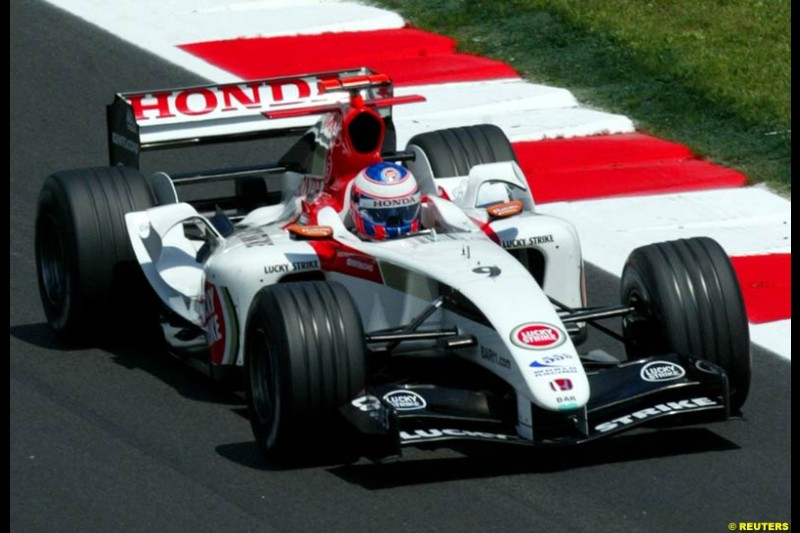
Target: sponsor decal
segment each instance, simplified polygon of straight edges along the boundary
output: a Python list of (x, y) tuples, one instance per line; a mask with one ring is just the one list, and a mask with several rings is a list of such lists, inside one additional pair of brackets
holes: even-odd
[(571, 363), (577, 358), (573, 354), (563, 353), (561, 354), (552, 354), (545, 356), (540, 360), (542, 364), (549, 365), (554, 365), (566, 363)]
[(521, 248), (550, 243), (554, 243), (554, 238), (552, 234), (546, 235), (534, 236), (522, 239), (516, 239), (502, 240), (501, 244), (503, 248)]
[(528, 323), (517, 326), (511, 333), (511, 341), (516, 345), (522, 348), (531, 349), (549, 349), (560, 345), (565, 341), (566, 336), (558, 327), (545, 323)]
[(700, 371), (711, 374), (718, 374), (721, 372), (717, 368), (707, 361), (703, 360), (697, 360), (694, 364), (695, 368)]
[(317, 93), (316, 77), (300, 78), (233, 84), (211, 87), (198, 87), (172, 91), (125, 95), (133, 110), (136, 120), (140, 122), (150, 120), (165, 121), (177, 117), (181, 120), (191, 117), (223, 116), (231, 112), (252, 110), (256, 112), (269, 110), (275, 103), (309, 97)]
[(365, 395), (352, 400), (351, 404), (355, 407), (361, 411), (366, 412), (378, 410), (380, 409), (382, 405), (379, 398), (375, 396), (371, 395)]
[(341, 130), (342, 121), (340, 116), (336, 114), (325, 114), (323, 116), (320, 133), (328, 143), (324, 144), (325, 147), (330, 147), (329, 141), (338, 136)]
[(216, 288), (211, 284), (206, 282), (205, 291), (205, 316), (206, 318), (204, 327), (208, 344), (210, 349), (212, 361), (218, 364), (222, 362), (224, 355), (226, 330), (224, 318), (222, 316), (222, 307)]
[(132, 111), (128, 108), (126, 111), (126, 125), (128, 132), (136, 134), (138, 130)]
[(567, 378), (558, 378), (550, 381), (550, 387), (553, 391), (557, 392), (562, 391), (569, 391), (573, 389), (573, 384), (571, 380)]
[(401, 442), (413, 442), (446, 438), (474, 438), (492, 440), (508, 441), (517, 439), (515, 435), (500, 434), (487, 432), (452, 429), (426, 429), (428, 430), (417, 429), (412, 432), (400, 431), (400, 438)]
[(380, 399), (372, 395), (366, 395), (355, 399), (350, 403), (355, 407), (361, 411), (366, 413), (371, 419), (375, 421), (383, 428), (388, 430), (390, 426), (389, 415), (388, 410), (384, 408), (380, 401)]
[[(328, 238), (333, 235), (333, 230), (330, 226), (318, 225), (307, 225), (309, 218), (305, 213), (299, 219), (300, 224), (292, 224), (285, 229), (292, 235), (302, 239), (319, 239)], [(316, 213), (314, 213), (314, 218), (316, 218)]]
[(260, 230), (257, 229), (252, 231), (241, 232), (238, 236), (247, 248), (266, 245), (270, 245), (273, 243), (269, 235)]
[(373, 272), (375, 267), (374, 263), (365, 261), (361, 259), (353, 257), (347, 257), (345, 263), (347, 267), (355, 268), (355, 269), (369, 272)]
[(264, 267), (264, 274), (286, 273), (290, 271), (291, 265), (289, 264), (281, 264), (279, 265), (269, 265)]
[(111, 137), (112, 143), (130, 152), (137, 155), (139, 154), (139, 147), (137, 143), (116, 132), (112, 132)]
[(302, 261), (273, 265), (268, 265), (264, 267), (264, 274), (277, 274), (293, 272), (306, 270), (319, 269), (319, 261), (313, 260), (315, 261)]
[(506, 202), (493, 205), (487, 208), (487, 213), (491, 216), (499, 218), (505, 218), (520, 213), (522, 210), (522, 202), (518, 200)]
[(307, 242), (314, 250), (319, 258), (322, 270), (336, 272), (378, 283), (383, 283), (383, 278), (380, 270), (380, 266), (376, 259), (346, 245), (340, 242), (330, 239), (324, 240), (312, 240)]
[(426, 400), (416, 392), (408, 390), (397, 390), (388, 393), (383, 396), (383, 399), (397, 410), (402, 411), (418, 410), (423, 409), (427, 406)]
[(722, 405), (714, 400), (704, 397), (688, 399), (677, 401), (661, 403), (609, 421), (599, 424), (595, 427), (595, 431), (600, 432), (606, 432), (667, 413), (678, 412), (688, 412)]
[(646, 364), (640, 371), (640, 376), (642, 380), (650, 382), (662, 382), (676, 380), (685, 376), (686, 372), (680, 365), (671, 362), (663, 361), (657, 361)]
[(543, 377), (555, 376), (563, 374), (571, 374), (569, 375), (579, 374), (579, 370), (578, 367), (570, 366), (555, 366), (541, 365), (538, 361), (531, 364), (533, 376), (538, 378)]
[(400, 207), (419, 203), (420, 196), (419, 194), (399, 199), (393, 199), (371, 198), (362, 197), (359, 203), (360, 207), (371, 208), (385, 208)]
[(577, 406), (577, 398), (573, 395), (566, 396), (562, 396), (556, 397), (556, 401), (559, 405), (559, 409), (568, 409)]
[(319, 269), (319, 263), (316, 259), (311, 261), (300, 261), (291, 263), (293, 271), (306, 270), (315, 269)]
[(578, 358), (570, 354), (563, 353), (561, 354), (552, 354), (545, 356), (530, 363), (529, 367), (533, 369), (533, 373), (534, 377), (553, 376), (560, 374), (579, 374), (578, 366), (573, 362)]
[(506, 369), (511, 369), (511, 361), (507, 357), (501, 356), (491, 349), (485, 346), (481, 345), (480, 348), (480, 355), (481, 359), (499, 366)]
[(293, 194), (294, 198), (311, 196), (320, 192), (323, 190), (324, 179), (320, 176), (304, 175), (301, 181), (298, 185)]
[(500, 267), (492, 266), (483, 266), (472, 269), (472, 272), (479, 274), (487, 274), (491, 278), (500, 275), (501, 271)]

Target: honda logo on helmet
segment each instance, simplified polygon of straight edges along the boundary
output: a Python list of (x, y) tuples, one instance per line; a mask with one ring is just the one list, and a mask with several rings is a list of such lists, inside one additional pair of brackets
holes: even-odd
[(372, 208), (383, 208), (400, 207), (419, 203), (419, 194), (414, 195), (401, 198), (388, 199), (374, 198), (362, 198), (360, 205), (361, 207)]

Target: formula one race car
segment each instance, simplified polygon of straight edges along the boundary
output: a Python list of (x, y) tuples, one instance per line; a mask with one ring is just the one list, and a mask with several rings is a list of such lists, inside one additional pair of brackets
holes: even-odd
[[(271, 460), (293, 459), (328, 445), (318, 437), (321, 425), (358, 433), (371, 457), (399, 456), (402, 445), (456, 439), (499, 441), (536, 446), (571, 445), (611, 435), (643, 425), (672, 425), (726, 419), (738, 412), (747, 398), (751, 371), (749, 332), (741, 293), (729, 258), (715, 241), (700, 237), (646, 245), (631, 252), (621, 276), (621, 302), (601, 307), (586, 307), (584, 268), (576, 229), (567, 221), (538, 213), (530, 188), (503, 130), (487, 124), (425, 132), (412, 137), (403, 151), (396, 150), (391, 106), (424, 100), (419, 96), (396, 96), (388, 76), (362, 69), (143, 93), (118, 94), (108, 109), (110, 166), (54, 173), (43, 183), (36, 223), (36, 253), (41, 297), (49, 324), (65, 337), (91, 338), (120, 306), (133, 307), (151, 291), (158, 295), (160, 324), (169, 352), (220, 379), (231, 370), (242, 373), (251, 423), (258, 446)], [(138, 171), (141, 150), (293, 134), (297, 140), (278, 161), (257, 166), (145, 176)], [(235, 196), (185, 201), (177, 192), (190, 185), (227, 180), (236, 182)], [(621, 341), (625, 351), (616, 358), (601, 350), (577, 351), (591, 325)], [(120, 292), (142, 273), (152, 290)], [(621, 335), (599, 321), (620, 318)]]

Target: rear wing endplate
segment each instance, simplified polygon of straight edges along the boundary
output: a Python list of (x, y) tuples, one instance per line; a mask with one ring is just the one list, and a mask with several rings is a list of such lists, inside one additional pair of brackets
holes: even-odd
[[(139, 167), (139, 158), (142, 151), (263, 137), (301, 132), (315, 123), (321, 114), (348, 101), (350, 91), (359, 90), (366, 100), (393, 100), (392, 84), (387, 77), (364, 67), (352, 69), (286, 77), (260, 79), (221, 85), (207, 85), (138, 93), (119, 93), (107, 108), (108, 147), (110, 164)], [(391, 106), (382, 106), (378, 112), (386, 119), (391, 116)]]

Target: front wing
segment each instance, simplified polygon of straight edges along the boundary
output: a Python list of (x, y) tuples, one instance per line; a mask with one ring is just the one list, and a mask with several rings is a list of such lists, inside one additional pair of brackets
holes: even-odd
[(377, 444), (378, 455), (399, 455), (401, 446), (448, 440), (476, 440), (511, 443), (541, 447), (578, 444), (606, 437), (646, 425), (664, 427), (725, 420), (730, 418), (728, 379), (723, 369), (707, 361), (676, 354), (669, 354), (612, 365), (598, 370), (587, 370), (591, 391), (590, 400), (584, 408), (554, 412), (533, 406), (533, 441), (517, 436), (515, 399), (484, 390), (472, 390), (438, 386), (432, 383), (393, 383), (368, 387), (364, 394), (342, 408), (342, 413), (348, 421)]

